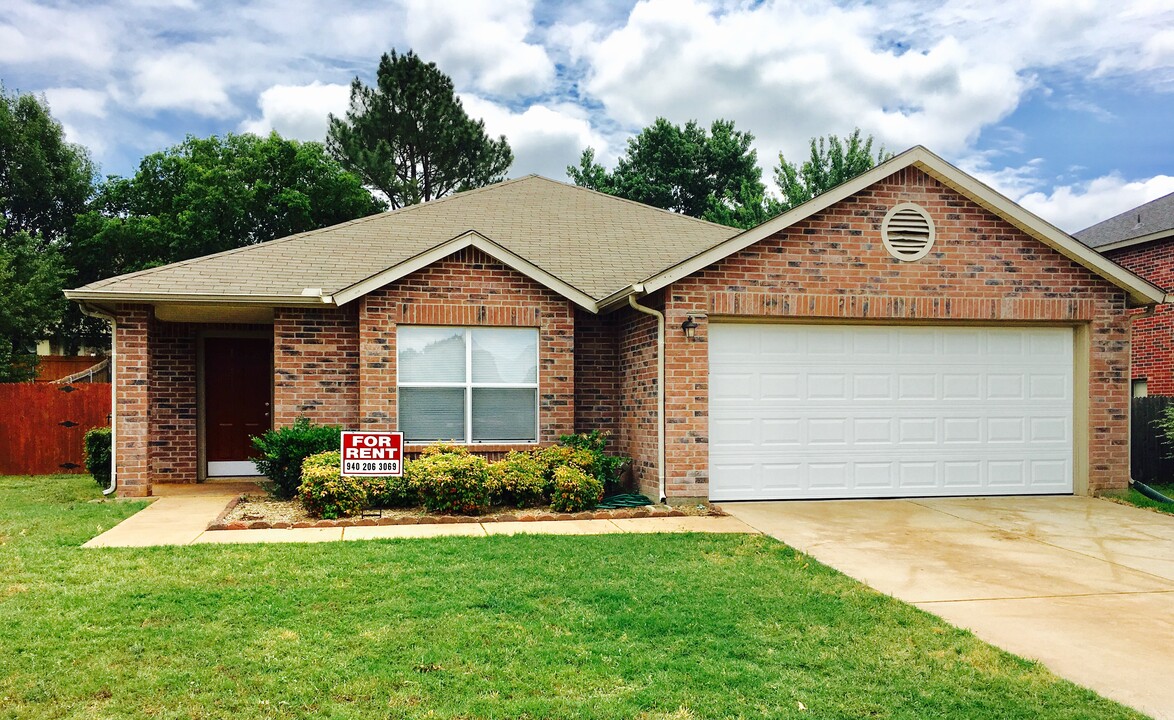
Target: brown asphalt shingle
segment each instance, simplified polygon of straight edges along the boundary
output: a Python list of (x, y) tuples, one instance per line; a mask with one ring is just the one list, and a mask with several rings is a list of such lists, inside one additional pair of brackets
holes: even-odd
[(532, 175), (422, 204), (318, 230), (92, 283), (79, 289), (89, 291), (210, 295), (299, 296), (305, 288), (319, 288), (329, 296), (469, 231), (473, 230), (596, 300), (648, 278), (737, 234), (736, 230)]

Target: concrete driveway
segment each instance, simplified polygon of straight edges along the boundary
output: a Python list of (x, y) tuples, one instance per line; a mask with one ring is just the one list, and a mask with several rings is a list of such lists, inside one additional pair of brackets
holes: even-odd
[(1174, 685), (1165, 678), (1174, 663), (1174, 517), (1085, 497), (1022, 497), (1006, 498), (728, 503), (722, 509), (752, 526), (877, 589), (937, 615), (1012, 653), (1041, 661), (1055, 673), (1158, 718), (1174, 720)]

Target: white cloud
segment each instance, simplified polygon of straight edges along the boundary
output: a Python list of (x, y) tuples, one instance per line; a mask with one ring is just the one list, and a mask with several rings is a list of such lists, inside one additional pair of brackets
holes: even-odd
[(60, 118), (67, 118), (82, 115), (103, 118), (107, 116), (107, 96), (104, 91), (72, 87), (47, 88), (43, 91), (53, 116)]
[(1055, 187), (1048, 193), (1037, 191), (1019, 197), (1018, 201), (1022, 206), (1070, 233), (1080, 230), (1174, 191), (1174, 176), (1160, 175), (1141, 180), (1127, 181), (1116, 173), (1094, 179), (1085, 183)]
[(342, 116), (349, 107), (349, 86), (341, 84), (326, 84), (315, 82), (304, 86), (275, 85), (262, 92), (258, 101), (262, 116), (244, 121), (240, 127), (241, 131), (264, 135), (275, 129), (282, 137), (321, 142), (325, 140), (328, 124), (328, 114)]
[(6, 1), (3, 16), (0, 20), (0, 63), (11, 63), (15, 65), (29, 65), (43, 63), (56, 63), (72, 69), (83, 68), (101, 69), (109, 66), (116, 55), (109, 24), (102, 8), (72, 7), (49, 7), (22, 0)]
[(490, 94), (507, 97), (536, 95), (548, 90), (554, 77), (554, 66), (542, 45), (526, 41), (534, 26), (532, 0), (499, 0), (492, 2), (477, 0), (450, 0), (440, 3), (429, 0), (405, 0), (405, 34), (414, 49), (423, 59), (436, 62), (442, 70), (453, 77), (458, 88), (469, 86)]
[(487, 133), (492, 137), (505, 134), (515, 158), (509, 174), (514, 177), (534, 173), (553, 179), (566, 181), (566, 166), (576, 164), (581, 152), (587, 145), (606, 152), (607, 140), (592, 128), (587, 118), (580, 109), (570, 106), (556, 106), (534, 105), (519, 113), (491, 101), (470, 95), (462, 95), (461, 100), (470, 117), (484, 120)]
[(199, 59), (189, 53), (175, 52), (152, 58), (143, 58), (137, 64), (133, 83), (137, 93), (136, 102), (139, 107), (155, 110), (171, 110), (192, 112), (198, 115), (215, 117), (228, 115), (233, 109), (222, 79)]

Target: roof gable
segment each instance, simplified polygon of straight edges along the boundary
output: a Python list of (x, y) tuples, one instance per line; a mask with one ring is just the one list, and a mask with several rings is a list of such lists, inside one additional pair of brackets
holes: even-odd
[[(906, 167), (916, 167), (943, 184), (997, 215), (1032, 237), (1127, 292), (1132, 304), (1141, 305), (1164, 302), (1164, 291), (1092, 250), (1066, 233), (955, 167), (923, 147), (917, 146), (767, 222), (748, 230), (660, 272), (642, 283), (645, 292), (655, 291), (814, 215), (851, 196)], [(600, 306), (609, 307), (616, 301), (608, 298)]]

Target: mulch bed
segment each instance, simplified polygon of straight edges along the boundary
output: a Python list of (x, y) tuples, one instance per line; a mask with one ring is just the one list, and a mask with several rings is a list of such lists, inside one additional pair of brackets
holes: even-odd
[(436, 515), (427, 513), (423, 508), (387, 509), (369, 512), (362, 516), (331, 520), (316, 519), (309, 516), (297, 501), (282, 501), (266, 496), (244, 495), (233, 500), (214, 522), (208, 526), (207, 530), (226, 530), (377, 526), (395, 525), (549, 521), (722, 515), (723, 513), (707, 503), (676, 507), (662, 505), (587, 511), (575, 513), (556, 513), (547, 508), (532, 508), (524, 509), (498, 508), (491, 514), (476, 516)]

